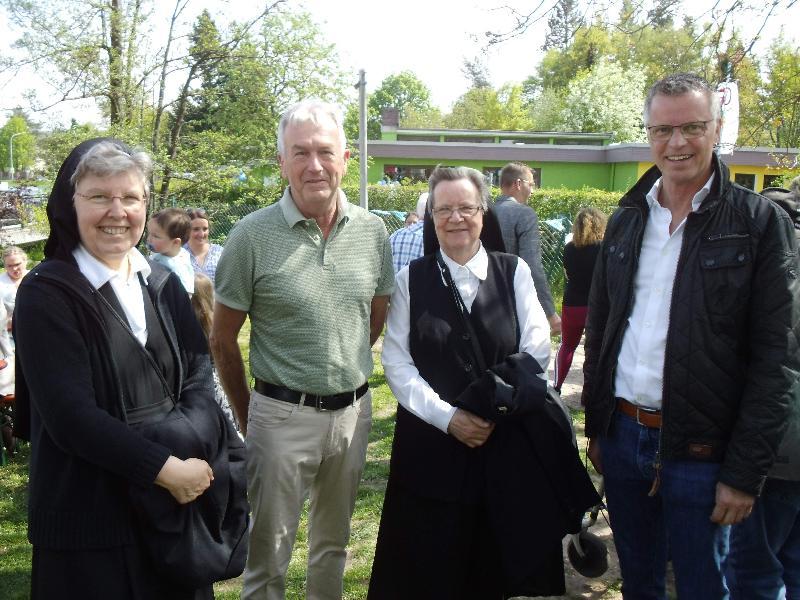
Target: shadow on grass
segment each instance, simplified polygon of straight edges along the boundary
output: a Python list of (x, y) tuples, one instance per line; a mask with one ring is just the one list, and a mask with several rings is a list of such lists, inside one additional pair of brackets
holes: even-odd
[(373, 416), (372, 428), (369, 437), (369, 443), (371, 443), (388, 438), (391, 440), (394, 430), (396, 413), (392, 412), (391, 414), (383, 416)]

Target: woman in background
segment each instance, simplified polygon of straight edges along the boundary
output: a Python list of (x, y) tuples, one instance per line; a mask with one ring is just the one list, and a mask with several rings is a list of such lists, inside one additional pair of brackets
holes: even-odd
[(0, 300), (5, 306), (7, 313), (7, 330), (10, 331), (12, 326), (11, 320), (14, 309), (17, 290), (23, 278), (28, 272), (28, 256), (19, 246), (8, 246), (3, 251), (3, 265), (5, 269), (4, 273), (0, 274)]
[(572, 228), (573, 238), (564, 248), (563, 263), (567, 280), (563, 298), (562, 313), (562, 341), (556, 356), (555, 367), (556, 388), (559, 392), (571, 366), (575, 350), (580, 342), (585, 326), (588, 307), (588, 298), (595, 264), (605, 230), (607, 218), (605, 214), (594, 208), (588, 207), (579, 211)]
[(7, 401), (0, 406), (0, 429), (4, 446), (9, 457), (13, 457), (16, 444), (12, 431), (13, 421), (13, 401), (15, 389), (14, 343), (11, 335), (12, 323), (12, 317), (15, 305), (18, 286), (28, 271), (28, 256), (19, 246), (9, 246), (4, 249), (2, 255), (5, 272), (0, 275), (0, 357), (0, 393)]
[(201, 208), (191, 208), (186, 211), (191, 220), (191, 231), (189, 240), (183, 247), (189, 251), (192, 266), (195, 272), (202, 274), (209, 278), (213, 285), (215, 278), (216, 268), (223, 250), (222, 246), (209, 242), (210, 222), (205, 210)]

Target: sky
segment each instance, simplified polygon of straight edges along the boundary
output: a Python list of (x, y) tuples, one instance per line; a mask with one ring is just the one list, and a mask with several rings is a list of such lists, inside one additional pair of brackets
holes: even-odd
[[(374, 90), (386, 76), (408, 69), (414, 72), (431, 90), (433, 104), (447, 112), (456, 99), (468, 89), (468, 82), (462, 72), (464, 58), (480, 57), (485, 61), (495, 87), (511, 81), (520, 82), (535, 72), (546, 30), (546, 18), (531, 26), (525, 34), (487, 49), (484, 31), (507, 31), (514, 24), (513, 9), (523, 11), (538, 4), (540, 0), (400, 0), (336, 0), (290, 0), (291, 5), (304, 7), (320, 26), (326, 41), (336, 45), (342, 67), (353, 74), (353, 84), (357, 82), (359, 69), (365, 69), (368, 91)], [(242, 20), (254, 10), (253, 4), (234, 0), (193, 0), (185, 19), (191, 22), (202, 7), (208, 7), (221, 26), (227, 17)], [(5, 112), (19, 104), (26, 106), (21, 92), (28, 87), (44, 87), (32, 73), (11, 81), (0, 79), (0, 122), (5, 120)], [(80, 121), (100, 119), (93, 107), (69, 104), (36, 116), (45, 124), (66, 123), (74, 116)], [(762, 50), (780, 32), (780, 24), (800, 23), (800, 2), (791, 8), (780, 12), (762, 34)], [(684, 9), (708, 19), (713, 0), (684, 0)], [(746, 37), (753, 34), (754, 23), (759, 22), (752, 14), (740, 13), (734, 18)], [(152, 21), (157, 24), (166, 23), (173, 4), (166, 0), (159, 0), (157, 10), (162, 11)], [(0, 39), (0, 54), (7, 48), (10, 36), (2, 35)], [(0, 12), (0, 33), (7, 30), (4, 16)], [(550, 7), (555, 0), (544, 0), (543, 6)], [(619, 9), (610, 7), (610, 14), (615, 15)], [(785, 35), (798, 35), (787, 29)]]

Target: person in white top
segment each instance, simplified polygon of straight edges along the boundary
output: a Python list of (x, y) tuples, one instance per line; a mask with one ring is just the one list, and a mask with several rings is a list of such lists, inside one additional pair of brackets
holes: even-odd
[(5, 272), (0, 275), (0, 300), (5, 306), (8, 316), (6, 329), (10, 332), (12, 325), (11, 319), (14, 309), (17, 289), (23, 278), (28, 272), (28, 256), (19, 246), (8, 246), (3, 251), (3, 260)]
[(731, 525), (748, 518), (773, 461), (794, 399), (791, 390), (800, 375), (797, 345), (800, 308), (797, 250), (793, 227), (787, 214), (761, 196), (731, 182), (728, 169), (714, 153), (721, 125), (718, 95), (701, 77), (677, 73), (654, 83), (647, 96), (643, 115), (654, 165), (627, 193), (609, 222), (594, 274), (589, 300), (583, 394), (590, 460), (604, 477), (606, 497), (623, 580), (622, 591), (626, 598), (665, 598), (665, 564), (671, 559), (679, 598), (728, 599), (728, 587), (724, 572)]

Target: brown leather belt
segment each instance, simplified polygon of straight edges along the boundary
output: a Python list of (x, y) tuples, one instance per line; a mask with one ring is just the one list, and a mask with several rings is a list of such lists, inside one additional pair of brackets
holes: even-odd
[(368, 391), (367, 381), (355, 390), (326, 396), (313, 395), (269, 383), (255, 377), (255, 391), (265, 396), (286, 402), (308, 406), (313, 406), (322, 411), (334, 411), (351, 405)]
[(649, 428), (660, 429), (662, 425), (662, 415), (660, 410), (647, 409), (631, 403), (623, 398), (617, 397), (617, 409), (622, 413), (636, 420), (639, 424)]

